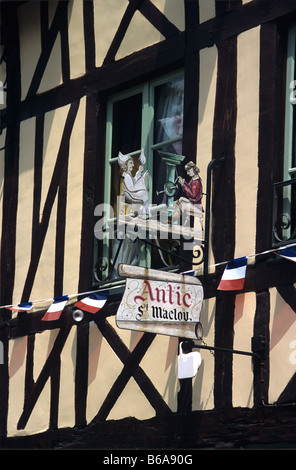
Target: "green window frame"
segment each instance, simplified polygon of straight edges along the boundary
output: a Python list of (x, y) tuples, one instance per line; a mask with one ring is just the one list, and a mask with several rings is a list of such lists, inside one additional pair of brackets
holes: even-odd
[(274, 247), (288, 244), (295, 241), (296, 237), (296, 218), (295, 214), (296, 204), (296, 111), (296, 70), (295, 66), (296, 44), (296, 24), (292, 24), (288, 31), (287, 51), (286, 72), (286, 81), (284, 135), (284, 153), (282, 171), (282, 181), (274, 182), (273, 219), (273, 237), (272, 241)]
[[(112, 205), (112, 177), (113, 169), (117, 169), (118, 154), (113, 154), (112, 143), (113, 145), (114, 119), (114, 109), (115, 105), (125, 100), (141, 94), (141, 137), (139, 140), (140, 145), (131, 152), (126, 152), (131, 156), (138, 156), (143, 148), (146, 158), (146, 163), (144, 167), (144, 171), (148, 170), (148, 186), (153, 189), (153, 164), (155, 151), (178, 142), (182, 142), (183, 135), (173, 138), (155, 142), (154, 128), (155, 110), (155, 100), (157, 87), (176, 80), (183, 81), (184, 88), (184, 70), (177, 71), (145, 82), (139, 85), (110, 96), (107, 102), (106, 119), (106, 136), (104, 190), (104, 202), (107, 208)], [(151, 263), (151, 249), (143, 243), (139, 247), (139, 265), (150, 267)], [(110, 241), (107, 237), (102, 241), (101, 252), (102, 254), (101, 259), (110, 260)], [(94, 283), (103, 282), (109, 278), (109, 269), (107, 261), (103, 267), (102, 279), (98, 279), (94, 271)], [(100, 241), (96, 240), (95, 253), (95, 264), (98, 257), (99, 247)], [(116, 219), (116, 210), (112, 213), (106, 214), (108, 220), (112, 221), (114, 215)], [(149, 193), (149, 202), (152, 203), (152, 189)], [(113, 285), (120, 281), (113, 280), (111, 283)]]
[(285, 114), (285, 129), (284, 152), (284, 158), (283, 179), (287, 180), (296, 173), (296, 162), (296, 158), (293, 158), (293, 151), (296, 155), (296, 138), (295, 134), (296, 124), (296, 76), (295, 65), (296, 43), (296, 23), (290, 27), (288, 34), (287, 56), (286, 75), (286, 91)]

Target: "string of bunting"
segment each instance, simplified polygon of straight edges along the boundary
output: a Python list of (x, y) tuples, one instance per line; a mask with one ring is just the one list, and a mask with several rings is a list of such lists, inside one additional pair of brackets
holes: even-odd
[[(59, 319), (66, 305), (70, 298), (75, 297), (86, 296), (73, 305), (83, 310), (94, 314), (100, 310), (104, 305), (108, 298), (110, 290), (118, 288), (118, 285), (104, 290), (97, 290), (80, 293), (30, 302), (26, 302), (15, 305), (8, 305), (0, 306), (0, 310), (4, 308), (14, 311), (21, 312), (29, 311), (33, 308), (34, 304), (40, 303), (51, 302), (51, 303), (45, 314), (42, 318), (43, 321), (54, 321)], [(259, 253), (214, 264), (208, 267), (212, 268), (222, 265), (226, 265), (217, 289), (222, 291), (231, 290), (243, 290), (248, 260), (255, 257), (277, 252), (280, 256), (296, 263), (296, 243), (287, 246), (269, 250)], [(197, 275), (198, 270), (193, 270), (182, 272), (184, 274), (193, 276)]]
[[(296, 262), (296, 243), (289, 245), (285, 247), (281, 247), (277, 249), (273, 249), (269, 250), (259, 253), (234, 259), (230, 261), (221, 262), (209, 267), (215, 267), (226, 264), (226, 266), (219, 284), (217, 288), (219, 290), (225, 291), (234, 290), (242, 290), (244, 286), (246, 275), (248, 260), (249, 259), (268, 254), (278, 252), (277, 254), (293, 262)], [(195, 275), (198, 270), (193, 270), (182, 273), (189, 275)]]

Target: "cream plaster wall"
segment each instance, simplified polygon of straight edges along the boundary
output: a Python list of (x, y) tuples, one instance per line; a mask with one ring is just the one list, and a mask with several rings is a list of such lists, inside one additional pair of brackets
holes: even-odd
[(69, 155), (68, 180), (67, 193), (66, 219), (65, 236), (64, 276), (64, 294), (75, 294), (78, 290), (80, 262), (81, 228), (82, 224), (83, 178), (85, 137), (85, 116), (86, 98), (81, 98), (78, 113), (74, 125), (70, 142)]
[[(238, 36), (238, 105), (236, 151), (236, 257), (254, 253), (256, 218), (258, 131), (259, 51), (259, 27)], [(74, 126), (70, 144), (64, 277), (64, 294), (77, 292), (79, 270), (80, 234), (81, 227), (85, 112), (85, 99), (82, 98)], [(19, 202), (17, 220), (16, 276), (13, 298), (19, 304), (31, 254), (31, 232), (33, 199), (35, 118), (21, 122), (20, 137)], [(294, 314), (273, 288), (271, 295), (271, 352), (270, 401), (275, 400), (295, 371), (294, 354), (296, 336)], [(45, 387), (24, 431), (17, 431), (16, 426), (23, 407), (27, 337), (9, 341), (10, 364), (9, 435), (40, 432), (48, 428), (49, 412), (49, 382)], [(214, 46), (200, 51), (199, 112), (197, 143), (197, 161), (205, 186), (207, 165), (212, 157), (212, 139), (217, 73), (217, 48)], [(90, 323), (90, 353), (87, 410), (88, 423), (95, 416), (123, 367), (121, 362), (93, 323)], [(157, 335), (140, 365), (174, 412), (177, 408), (177, 394), (179, 386), (177, 375), (178, 339)], [(22, 99), (26, 96), (41, 50), (38, 2), (29, 2), (19, 8), (22, 78)], [(101, 66), (129, 1), (95, 0), (96, 65)], [(74, 426), (74, 376), (76, 357), (76, 331), (73, 327), (61, 356), (61, 377), (59, 427)], [(69, 105), (46, 114), (42, 179), (41, 217), (69, 107)], [(53, 294), (56, 206), (55, 202), (51, 215), (49, 227), (32, 293), (32, 300), (51, 298)], [(120, 419), (131, 416), (141, 419), (151, 418), (156, 413), (132, 377), (107, 419)], [(160, 34), (138, 11), (134, 17), (116, 57), (118, 59), (164, 39)], [(254, 293), (236, 296), (234, 348), (250, 350), (256, 304)], [(75, 0), (69, 14), (69, 35), (71, 78), (85, 74), (82, 16), (82, 3)], [(193, 380), (193, 409), (211, 409), (213, 405), (214, 358), (210, 351), (201, 350), (203, 361), (197, 375)], [(252, 406), (252, 366), (250, 358), (234, 356), (233, 369), (233, 406)], [(60, 43), (58, 37), (38, 92), (45, 91), (61, 83), (61, 68)], [(38, 377), (58, 332), (54, 330), (35, 335), (34, 378)], [(214, 344), (215, 299), (205, 300), (201, 316), (205, 341), (209, 346)], [(184, 29), (184, 12), (177, 0), (153, 0), (154, 4), (163, 11), (180, 29)], [(129, 349), (134, 348), (142, 334), (117, 329), (114, 317), (107, 319)], [(214, 2), (202, 0), (200, 4), (200, 22), (206, 21), (214, 16)], [(57, 2), (51, 2), (50, 21), (53, 17)], [(0, 167), (0, 182), (3, 182), (3, 163)], [(214, 261), (210, 253), (210, 264)], [(0, 142), (4, 142), (4, 132)]]
[[(82, 217), (82, 198), (83, 180), (84, 146), (85, 98), (82, 98), (70, 140), (67, 196), (65, 253), (64, 272), (64, 294), (73, 294), (77, 293), (79, 270), (80, 236)], [(34, 172), (34, 154), (35, 118), (21, 122), (20, 139), (19, 188), (18, 201), (17, 224), (16, 267), (14, 298), (14, 303), (19, 303), (22, 295), (22, 290), (26, 277), (31, 257), (33, 200)], [(68, 112), (69, 105), (46, 114), (45, 119), (43, 164), (42, 171), (42, 186), (40, 216), (40, 220), (42, 220), (43, 209), (47, 196)], [(49, 225), (36, 276), (31, 296), (31, 300), (47, 299), (53, 297), (55, 239), (56, 231), (56, 220), (57, 198), (56, 198), (51, 215)], [(78, 256), (73, 256), (74, 252)]]
[(238, 36), (237, 59), (238, 66), (237, 89), (237, 109), (236, 154), (236, 170), (235, 174), (236, 196), (236, 242), (235, 257), (239, 257), (247, 255), (255, 254), (256, 223), (256, 212), (258, 177), (258, 127), (259, 105), (259, 62), (260, 40), (260, 27), (250, 30)]
[(85, 74), (85, 46), (84, 39), (83, 16), (83, 0), (71, 0), (68, 9), (68, 31), (69, 43), (70, 65), (70, 79), (76, 78)]
[(96, 0), (94, 3), (94, 20), (95, 34), (96, 56), (96, 66), (100, 68), (118, 28), (123, 15), (128, 5), (128, 0), (124, 0), (120, 2), (116, 0)]
[[(253, 337), (254, 321), (256, 306), (256, 294), (252, 292), (244, 294), (239, 294), (236, 296), (234, 322), (234, 339), (233, 348), (239, 350), (251, 352), (251, 338)], [(233, 359), (233, 406), (248, 407), (253, 407), (253, 368), (252, 357), (234, 354)]]
[(41, 43), (40, 20), (40, 7), (39, 2), (32, 2), (22, 5), (18, 10), (19, 32), (20, 52), (21, 73), (22, 79), (21, 87), (22, 89), (22, 100), (26, 97), (32, 78), (35, 69), (41, 52)]
[[(199, 351), (202, 357), (202, 362), (197, 374), (193, 380), (192, 409), (195, 410), (203, 410), (212, 409), (214, 406), (214, 397), (213, 393), (214, 389), (214, 356), (211, 351), (200, 349)], [(215, 299), (211, 298), (204, 301), (200, 317), (200, 319), (203, 329), (203, 339), (206, 345), (210, 346), (214, 346), (214, 337), (215, 331), (214, 327), (215, 319), (215, 309), (216, 311)]]
[[(217, 50), (216, 46), (200, 50), (200, 66), (199, 89), (198, 131), (197, 134), (197, 164), (200, 169), (200, 173), (203, 183), (203, 192), (206, 192), (207, 176), (207, 167), (212, 158), (212, 150), (213, 128), (217, 79)], [(209, 250), (209, 265), (213, 265), (214, 261), (210, 245)], [(203, 198), (203, 206), (205, 209), (206, 203), (206, 195)]]
[(146, 47), (159, 42), (164, 39), (157, 29), (153, 27), (149, 21), (138, 11), (136, 11), (130, 24), (124, 37), (120, 47), (116, 55), (115, 59), (118, 60), (136, 51), (138, 51)]
[(271, 313), (270, 320), (270, 376), (269, 399), (269, 403), (275, 402), (295, 373), (296, 365), (296, 314), (282, 298), (275, 288), (270, 290)]
[[(11, 340), (9, 346), (9, 352), (10, 360), (9, 364), (10, 386), (9, 402), (8, 425), (8, 435), (26, 435), (44, 431), (48, 429), (49, 421), (50, 399), (50, 379), (49, 379), (40, 395), (24, 430), (17, 430), (17, 424), (23, 410), (25, 377), (26, 369), (27, 337)], [(61, 355), (61, 372), (60, 387), (59, 418), (58, 427), (74, 426), (75, 422), (74, 399), (74, 380), (76, 356), (76, 328), (73, 328), (66, 342)], [(50, 353), (59, 330), (48, 330), (35, 336), (34, 359), (34, 367), (33, 380), (37, 380), (47, 358)]]
[(202, 23), (206, 21), (215, 17), (216, 16), (215, 7), (215, 0), (199, 0), (199, 15), (200, 23)]
[[(129, 3), (128, 0), (122, 1), (120, 3), (116, 0), (97, 0), (94, 2), (95, 22), (96, 56), (96, 66), (101, 66), (113, 39), (126, 9)], [(116, 61), (126, 56), (158, 42), (164, 39), (157, 29), (138, 11), (136, 11), (129, 26), (118, 51), (116, 55)], [(183, 1), (175, 0), (154, 0), (152, 3), (162, 12), (166, 15), (166, 17), (183, 32), (185, 26)]]
[[(25, 99), (35, 71), (41, 52), (40, 8), (39, 2), (31, 2), (21, 5), (18, 9), (19, 31), (20, 51), (20, 55), (22, 82), (22, 99)], [(43, 92), (62, 84), (61, 58), (60, 34), (58, 34), (47, 65), (38, 89), (38, 93)], [(51, 1), (49, 4), (49, 28), (56, 9), (58, 1)]]
[[(89, 383), (87, 409), (88, 423), (96, 415), (112, 386), (122, 369), (123, 365), (94, 324), (91, 324), (89, 350), (90, 355), (89, 370)], [(139, 365), (147, 375), (172, 410), (176, 412), (178, 383), (177, 378), (176, 365), (178, 346), (178, 339), (164, 336), (158, 334)], [(122, 419), (128, 416), (132, 416), (141, 419), (147, 419), (155, 416), (155, 411), (135, 381), (133, 376), (128, 382), (115, 405), (106, 419)], [(117, 328), (114, 316), (107, 320), (131, 352), (144, 334)]]

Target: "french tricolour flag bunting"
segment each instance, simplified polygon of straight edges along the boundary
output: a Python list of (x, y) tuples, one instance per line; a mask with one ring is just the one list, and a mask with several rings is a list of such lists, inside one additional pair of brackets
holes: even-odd
[(278, 254), (283, 257), (291, 261), (296, 262), (296, 247), (292, 247), (288, 248), (285, 248), (280, 250)]
[(57, 297), (52, 300), (54, 300), (50, 307), (48, 309), (44, 316), (43, 315), (42, 321), (51, 321), (58, 320), (68, 300), (68, 296), (66, 295), (67, 296)]
[(27, 311), (32, 309), (33, 305), (33, 303), (31, 302), (25, 302), (27, 303), (22, 303), (17, 305), (17, 306), (8, 307), (9, 310), (18, 311)]
[(100, 293), (95, 293), (75, 303), (76, 304), (74, 305), (83, 310), (94, 314), (102, 308), (106, 302), (108, 298), (109, 293), (107, 292), (102, 292)]
[(239, 290), (243, 289), (246, 274), (247, 262), (247, 257), (242, 257), (228, 262), (223, 274), (219, 285), (217, 290)]

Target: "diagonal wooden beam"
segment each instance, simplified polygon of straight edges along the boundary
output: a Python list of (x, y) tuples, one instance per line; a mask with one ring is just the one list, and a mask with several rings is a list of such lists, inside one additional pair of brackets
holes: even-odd
[(136, 11), (140, 5), (144, 0), (131, 0), (127, 7), (121, 21), (116, 33), (112, 41), (105, 58), (103, 64), (107, 64), (114, 61), (117, 52), (119, 48), (127, 30), (134, 15)]
[(291, 378), (290, 380), (284, 389), (281, 393), (276, 402), (276, 404), (292, 404), (294, 405), (296, 401), (296, 372)]
[(59, 368), (60, 355), (62, 351), (71, 329), (72, 325), (70, 325), (61, 329), (56, 339), (53, 347), (41, 371), (37, 380), (33, 386), (31, 392), (29, 396), (25, 397), (25, 401), (23, 411), (17, 425), (17, 429), (24, 429), (28, 421), (34, 407), (47, 381), (51, 375), (53, 370), (58, 366)]
[(130, 379), (131, 378), (147, 350), (152, 343), (156, 335), (154, 334), (145, 333), (135, 348), (132, 353), (130, 353), (121, 372), (115, 381), (103, 403), (99, 411), (93, 421), (95, 422), (98, 421), (106, 420), (108, 415)]
[(156, 414), (168, 414), (172, 413), (169, 407), (156, 389), (151, 381), (139, 365), (139, 363), (154, 339), (155, 335), (146, 333), (141, 339), (132, 353), (128, 349), (112, 327), (106, 320), (96, 320), (97, 325), (102, 334), (105, 338), (118, 357), (123, 362), (124, 367), (121, 373), (115, 382), (97, 415), (94, 417), (93, 422), (106, 419), (117, 399), (122, 392), (129, 379), (133, 376), (136, 382), (156, 412)]
[[(36, 94), (38, 89), (55, 42), (58, 34), (62, 29), (65, 24), (66, 19), (67, 15), (68, 4), (69, 0), (60, 0), (58, 5), (50, 28), (49, 28), (46, 40), (47, 41), (43, 40), (43, 44), (44, 46), (42, 50), (27, 94), (27, 98), (31, 96)], [(63, 54), (63, 62), (62, 66), (64, 78), (69, 78), (69, 70), (65, 71), (66, 64), (69, 69), (69, 60), (66, 53), (64, 54), (65, 50), (64, 46), (68, 45), (67, 44), (67, 40), (62, 32)]]
[(146, 19), (166, 38), (180, 33), (180, 30), (171, 22), (168, 19), (150, 0), (144, 0), (142, 4), (139, 6), (139, 10)]
[(33, 285), (43, 247), (52, 209), (64, 169), (68, 160), (69, 147), (71, 135), (75, 121), (79, 106), (79, 101), (71, 104), (66, 121), (63, 134), (61, 141), (59, 150), (56, 161), (54, 170), (44, 206), (42, 219), (33, 237), (34, 239), (32, 245), (33, 246), (30, 263), (22, 295), (22, 301), (29, 298)]

